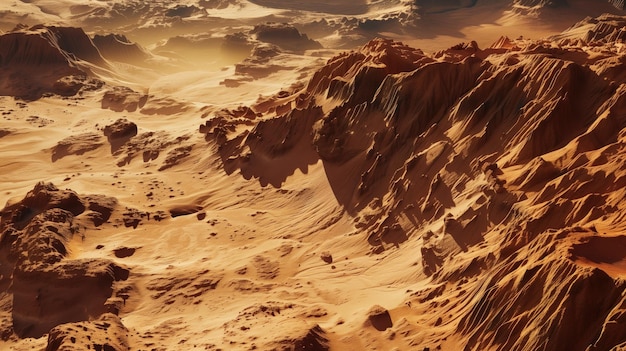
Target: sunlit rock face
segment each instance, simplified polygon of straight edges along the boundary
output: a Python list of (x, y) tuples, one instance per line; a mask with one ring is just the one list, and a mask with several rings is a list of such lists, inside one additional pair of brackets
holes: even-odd
[[(546, 340), (532, 337), (540, 330), (555, 330), (547, 349), (569, 348), (582, 349), (592, 344), (605, 328), (605, 321), (621, 303), (622, 283), (608, 270), (598, 270), (596, 263), (605, 260), (594, 257), (590, 266), (577, 250), (599, 234), (592, 223), (604, 217), (619, 228), (619, 198), (609, 199), (625, 180), (618, 158), (604, 156), (599, 163), (591, 161), (607, 148), (613, 150), (622, 144), (624, 119), (612, 112), (620, 109), (623, 92), (619, 79), (608, 74), (601, 62), (589, 68), (591, 51), (575, 45), (556, 48), (550, 40), (522, 43), (503, 39), (500, 44), (483, 51), (474, 44), (461, 45), (430, 55), (396, 42), (375, 40), (356, 51), (333, 58), (313, 76), (305, 88), (286, 99), (297, 108), (280, 113), (262, 103), (253, 108), (258, 112), (247, 120), (229, 119), (223, 114), (200, 128), (219, 143), (228, 173), (238, 166), (245, 177), (259, 178), (260, 183), (278, 186), (286, 180), (264, 170), (291, 164), (292, 169), (307, 167), (304, 159), (289, 154), (307, 155), (309, 165), (322, 161), (336, 200), (354, 217), (354, 225), (364, 233), (373, 253), (379, 254), (420, 239), (423, 272), (441, 285), (433, 291), (425, 290), (408, 299), (413, 304), (440, 301), (431, 294), (446, 296), (442, 287), (450, 285), (461, 288), (479, 284), (476, 277), (491, 276), (498, 277), (473, 287), (482, 291), (473, 306), (455, 309), (441, 308), (441, 313), (458, 312), (457, 334), (465, 336), (468, 348), (522, 349), (531, 343), (540, 348)], [(567, 309), (555, 316), (548, 306), (571, 306), (572, 310), (582, 311), (576, 300), (604, 301), (585, 310), (597, 329), (590, 331), (587, 323), (574, 322)], [(514, 338), (501, 339), (502, 327), (497, 321), (503, 315), (522, 324)], [(595, 43), (602, 39), (607, 50), (622, 39), (606, 34), (588, 34)], [(550, 289), (550, 275), (565, 271), (568, 278)], [(538, 290), (555, 289), (554, 293), (523, 292), (535, 283)], [(255, 126), (248, 132), (237, 134), (238, 124)], [(616, 18), (603, 17), (589, 22), (608, 23)], [(615, 54), (606, 52), (605, 63), (610, 66)], [(621, 240), (607, 233), (601, 241)], [(531, 263), (526, 257), (537, 255), (544, 258)], [(612, 332), (610, 337), (622, 340), (626, 335)], [(438, 228), (423, 234), (417, 228)], [(590, 171), (590, 164), (597, 164), (597, 171)], [(594, 290), (597, 283), (606, 287)], [(499, 247), (496, 251), (480, 248)]]

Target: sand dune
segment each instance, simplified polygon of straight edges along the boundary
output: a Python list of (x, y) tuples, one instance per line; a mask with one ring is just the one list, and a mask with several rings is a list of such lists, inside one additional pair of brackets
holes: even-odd
[(626, 268), (625, 206), (626, 78), (623, 68), (625, 19), (621, 1), (426, 1), (300, 2), (221, 0), (174, 2), (37, 0), (0, 5), (0, 203), (0, 350), (618, 350), (626, 347), (626, 321), (623, 317)]

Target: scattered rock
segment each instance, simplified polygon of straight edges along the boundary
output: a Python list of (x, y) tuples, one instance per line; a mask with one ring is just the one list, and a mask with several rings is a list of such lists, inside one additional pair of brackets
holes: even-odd
[(137, 135), (138, 131), (137, 125), (133, 122), (126, 119), (119, 119), (112, 124), (105, 127), (103, 131), (108, 140), (111, 145), (111, 152), (115, 153), (119, 148), (133, 137)]
[(379, 331), (383, 331), (393, 326), (393, 321), (392, 323), (391, 317), (388, 311), (384, 308), (380, 306), (376, 305), (371, 308), (367, 313), (368, 321), (373, 327)]
[(132, 256), (135, 253), (136, 249), (137, 248), (122, 247), (121, 248), (115, 249), (114, 252), (115, 256), (119, 258), (124, 258)]
[(203, 208), (202, 206), (193, 204), (182, 204), (184, 205), (180, 205), (170, 208), (169, 211), (172, 218), (189, 215), (200, 212)]
[(68, 137), (58, 142), (57, 145), (52, 148), (52, 163), (64, 157), (71, 155), (82, 155), (87, 152), (98, 149), (103, 144), (101, 135), (94, 133), (82, 133), (84, 134), (75, 135)]
[(142, 108), (148, 100), (148, 95), (139, 93), (127, 87), (114, 87), (104, 93), (101, 103), (101, 109), (110, 109), (117, 112), (121, 112), (125, 111), (132, 112)]
[(328, 264), (332, 263), (333, 262), (333, 258), (329, 251), (325, 251), (321, 253), (320, 256), (321, 259)]
[(162, 171), (168, 169), (174, 166), (179, 164), (182, 160), (190, 155), (193, 148), (190, 144), (187, 146), (181, 146), (174, 149), (169, 152), (164, 160), (163, 165), (157, 170)]

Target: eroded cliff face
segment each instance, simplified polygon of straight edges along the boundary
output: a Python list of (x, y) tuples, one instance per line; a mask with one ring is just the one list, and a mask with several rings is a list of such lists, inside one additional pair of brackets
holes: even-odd
[(214, 115), (199, 129), (218, 144), (225, 169), (278, 187), (296, 170), (321, 161), (336, 198), (350, 216), (375, 255), (419, 241), (422, 271), (432, 282), (405, 301), (413, 316), (428, 310), (430, 319), (415, 318), (419, 323), (402, 322), (396, 329), (417, 346), (431, 349), (462, 346), (466, 349), (606, 350), (626, 342), (623, 314), (626, 253), (614, 248), (626, 245), (624, 218), (626, 114), (622, 40), (616, 24), (621, 18), (605, 16), (578, 25), (597, 29), (575, 39), (573, 35), (541, 41), (514, 41), (503, 38), (491, 48), (479, 49), (475, 43), (465, 44), (431, 55), (390, 40), (375, 39), (360, 49), (333, 58), (304, 85), (236, 111), (225, 110)]
[(64, 96), (72, 96), (85, 87), (96, 88), (102, 86), (102, 82), (89, 78), (94, 76), (92, 68), (105, 69), (109, 68), (109, 64), (102, 56), (91, 40), (81, 28), (47, 26), (40, 25), (31, 27), (18, 27), (11, 32), (0, 35), (0, 72), (3, 76), (0, 80), (0, 95), (7, 95), (29, 100), (37, 99), (48, 92)]

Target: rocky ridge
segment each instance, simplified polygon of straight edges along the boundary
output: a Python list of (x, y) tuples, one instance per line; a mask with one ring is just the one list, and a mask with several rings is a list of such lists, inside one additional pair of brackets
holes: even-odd
[[(256, 178), (263, 185), (281, 186), (296, 169), (303, 170), (321, 160), (335, 196), (377, 254), (401, 248), (407, 242), (420, 242), (422, 272), (432, 280), (430, 287), (414, 293), (407, 301), (416, 315), (425, 308), (447, 318), (424, 322), (428, 330), (418, 333), (419, 345), (429, 348), (445, 347), (447, 339), (456, 334), (467, 350), (528, 348), (541, 350), (572, 349), (605, 350), (626, 342), (626, 334), (620, 331), (624, 286), (621, 265), (626, 255), (620, 254), (606, 258), (594, 256), (591, 247), (603, 250), (623, 243), (623, 197), (626, 184), (625, 156), (624, 80), (618, 69), (612, 69), (624, 56), (621, 37), (606, 29), (617, 17), (590, 19), (598, 30), (575, 40), (514, 41), (504, 37), (491, 48), (481, 49), (474, 43), (464, 44), (430, 55), (396, 42), (377, 38), (358, 50), (335, 57), (313, 76), (306, 87), (293, 89), (239, 110), (218, 112), (199, 129), (218, 145), (227, 173), (238, 171), (246, 178)], [(442, 296), (457, 289), (461, 304), (448, 305)], [(413, 327), (401, 326), (396, 331), (409, 330)]]

